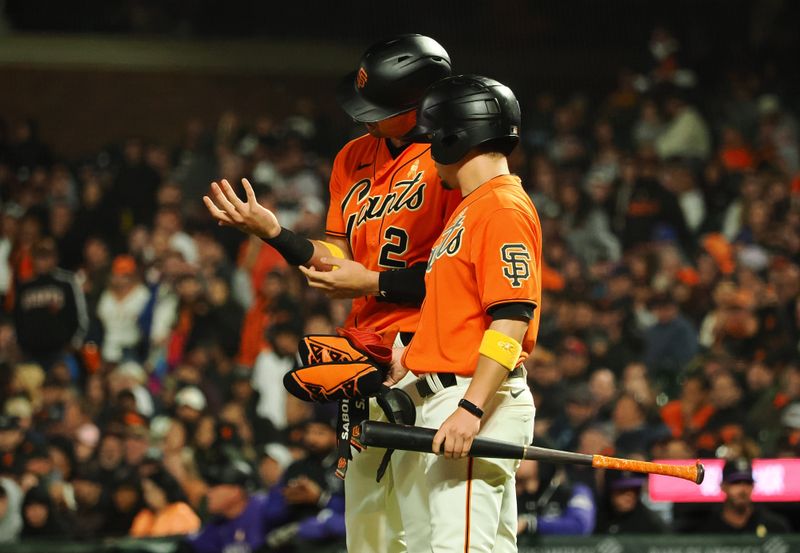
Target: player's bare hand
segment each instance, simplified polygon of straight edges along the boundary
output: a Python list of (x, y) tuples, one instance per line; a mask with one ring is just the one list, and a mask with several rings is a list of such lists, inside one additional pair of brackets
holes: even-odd
[(308, 268), (303, 266), (299, 267), (306, 277), (310, 287), (319, 289), (325, 292), (329, 297), (337, 299), (352, 298), (368, 295), (375, 295), (378, 291), (378, 272), (369, 270), (361, 264), (355, 261), (344, 259), (323, 257), (319, 259), (322, 264), (339, 267), (328, 271), (320, 271), (312, 267)]
[(204, 203), (214, 219), (221, 225), (234, 227), (241, 231), (263, 238), (273, 238), (280, 233), (281, 227), (274, 213), (258, 203), (253, 188), (247, 179), (242, 179), (242, 183), (246, 196), (245, 203), (239, 198), (228, 181), (224, 179), (220, 183), (212, 182), (210, 194), (203, 197)]
[(400, 382), (408, 372), (407, 368), (402, 365), (402, 356), (405, 349), (404, 347), (395, 347), (392, 351), (392, 358), (388, 372), (384, 384), (385, 385), (390, 387)]
[(474, 440), (480, 429), (480, 419), (463, 409), (459, 407), (441, 426), (434, 437), (432, 447), (432, 452), (438, 454), (442, 453), (448, 458), (462, 458), (467, 456)]

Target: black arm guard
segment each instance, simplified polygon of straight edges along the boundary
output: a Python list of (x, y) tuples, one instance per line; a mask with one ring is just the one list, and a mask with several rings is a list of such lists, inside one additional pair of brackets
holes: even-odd
[(425, 283), (426, 263), (418, 263), (407, 268), (394, 270), (384, 271), (379, 274), (379, 299), (387, 302), (420, 305), (425, 297)]
[(300, 236), (285, 228), (282, 228), (280, 233), (276, 237), (262, 240), (277, 250), (286, 260), (289, 264), (298, 266), (306, 263), (313, 257), (314, 249), (313, 243), (309, 240)]

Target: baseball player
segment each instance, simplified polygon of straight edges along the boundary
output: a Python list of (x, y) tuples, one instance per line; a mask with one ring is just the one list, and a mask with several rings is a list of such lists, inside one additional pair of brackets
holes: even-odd
[[(336, 96), (343, 109), (356, 121), (365, 124), (369, 133), (350, 142), (336, 156), (330, 182), (330, 203), (326, 227), (327, 241), (308, 241), (281, 227), (273, 213), (258, 204), (247, 180), (242, 181), (248, 201), (240, 201), (227, 181), (212, 184), (211, 194), (203, 199), (216, 220), (264, 238), (292, 264), (299, 265), (311, 284), (332, 296), (355, 298), (346, 326), (384, 330), (395, 328), (407, 339), (416, 330), (424, 288), (425, 263), (432, 245), (461, 196), (442, 187), (432, 162), (429, 145), (408, 143), (401, 138), (415, 125), (417, 103), (428, 86), (451, 73), (448, 53), (433, 39), (419, 35), (404, 35), (372, 45), (362, 57), (357, 70), (343, 79)], [(391, 459), (391, 466), (379, 484), (374, 480), (384, 452), (372, 448), (355, 455), (348, 468), (345, 480), (346, 516), (348, 550), (363, 553), (376, 552), (429, 551), (429, 523), (424, 496), (415, 482), (423, 455), (397, 451)], [(368, 417), (381, 418), (381, 412), (371, 400)], [(413, 389), (412, 377), (405, 383)], [(403, 471), (390, 469), (402, 465)]]
[(427, 266), (426, 295), (416, 333), (408, 346), (396, 355), (388, 383), (403, 377), (409, 369), (420, 377), (415, 386), (423, 399), (418, 425), (437, 429), (432, 448), (439, 456), (426, 455), (424, 479), (427, 489), (431, 522), (431, 552), (516, 552), (517, 515), (514, 475), (520, 461), (466, 457), (476, 435), (521, 444), (532, 443), (535, 406), (526, 382), (522, 361), (534, 348), (539, 322), (541, 263), (541, 230), (538, 216), (518, 177), (510, 174), (506, 157), (518, 143), (520, 110), (512, 90), (494, 80), (477, 76), (458, 76), (442, 80), (427, 91), (418, 108), (417, 125), (409, 136), (432, 145), (432, 155), (445, 187), (457, 188), (464, 197), (433, 247)]

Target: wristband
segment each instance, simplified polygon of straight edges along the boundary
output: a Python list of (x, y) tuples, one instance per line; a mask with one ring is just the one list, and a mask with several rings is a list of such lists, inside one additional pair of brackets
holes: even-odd
[(509, 371), (513, 371), (518, 363), (522, 348), (521, 344), (514, 339), (500, 332), (490, 329), (486, 329), (479, 349), (479, 353), (495, 361), (504, 367)]
[[(341, 248), (334, 244), (326, 241), (317, 240), (317, 242), (325, 247), (330, 253), (334, 258), (343, 259), (346, 257), (344, 253)], [(333, 269), (337, 269), (340, 267), (337, 265), (332, 265)]]
[(427, 263), (418, 263), (402, 269), (383, 271), (378, 274), (379, 300), (406, 304), (420, 305), (425, 295), (425, 275)]
[(314, 246), (311, 241), (298, 235), (287, 229), (282, 227), (280, 232), (276, 237), (267, 239), (262, 237), (262, 240), (279, 252), (290, 265), (302, 265), (309, 261), (312, 257), (314, 252)]
[(479, 419), (483, 418), (484, 411), (473, 403), (466, 399), (462, 398), (458, 403), (458, 407), (462, 408)]

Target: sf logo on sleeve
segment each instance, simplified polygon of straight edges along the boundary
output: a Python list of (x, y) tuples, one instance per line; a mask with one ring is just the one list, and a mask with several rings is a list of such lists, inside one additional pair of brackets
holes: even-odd
[(510, 244), (504, 244), (501, 249), (501, 257), (504, 264), (503, 269), (503, 274), (509, 281), (512, 287), (517, 288), (521, 287), (522, 281), (527, 280), (530, 276), (530, 266), (529, 262), (531, 257), (525, 244), (519, 243), (512, 243)]

